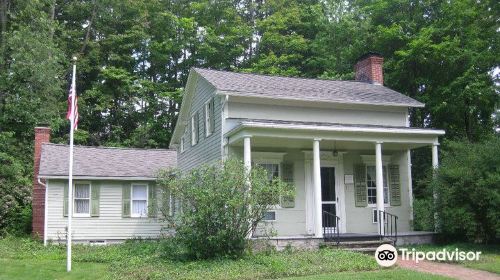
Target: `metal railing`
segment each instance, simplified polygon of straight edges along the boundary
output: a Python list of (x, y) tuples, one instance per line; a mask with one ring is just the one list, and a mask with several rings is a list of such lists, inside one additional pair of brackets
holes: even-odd
[[(388, 238), (392, 239), (396, 244), (398, 236), (397, 224), (398, 216), (389, 213), (384, 211), (378, 210), (378, 217), (379, 231), (381, 238)], [(383, 224), (382, 225), (381, 220), (384, 220)]]
[(338, 226), (340, 223), (340, 217), (337, 216), (329, 212), (325, 211), (323, 211), (323, 237), (326, 242), (335, 242), (336, 245), (338, 245), (340, 241), (339, 229)]

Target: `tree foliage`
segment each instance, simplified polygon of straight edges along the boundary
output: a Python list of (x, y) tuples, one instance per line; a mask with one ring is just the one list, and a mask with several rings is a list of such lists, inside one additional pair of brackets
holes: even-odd
[[(30, 176), (33, 127), (40, 123), (50, 124), (53, 129), (53, 142), (67, 142), (69, 125), (64, 119), (69, 81), (71, 57), (78, 57), (77, 91), (79, 96), (80, 123), (75, 139), (78, 144), (147, 147), (167, 147), (176, 122), (184, 85), (191, 67), (196, 66), (235, 71), (330, 79), (352, 79), (355, 59), (367, 51), (378, 51), (384, 55), (385, 85), (427, 104), (425, 108), (411, 109), (410, 120), (413, 126), (443, 128), (447, 139), (464, 139), (475, 142), (493, 133), (498, 124), (498, 83), (499, 49), (498, 20), (499, 2), (490, 0), (423, 1), (383, 0), (268, 0), (215, 0), (152, 0), (89, 0), (66, 1), (58, 0), (0, 0), (0, 131), (12, 133), (14, 141), (4, 142), (5, 150), (21, 150), (24, 157), (18, 159), (25, 170), (24, 177)], [(414, 161), (416, 179), (422, 177), (428, 160), (417, 151)], [(415, 184), (416, 193), (420, 193), (420, 184)]]
[(474, 144), (459, 142), (448, 142), (442, 156), (443, 160), (441, 165), (432, 184), (437, 195), (437, 201), (436, 208), (440, 231), (449, 238), (457, 238), (474, 242), (496, 242), (500, 237), (500, 189), (500, 141), (500, 137), (493, 137), (480, 143)]
[(247, 237), (264, 217), (266, 212), (279, 203), (281, 197), (287, 197), (293, 194), (293, 186), (282, 182), (278, 177), (270, 181), (267, 173), (263, 168), (258, 166), (254, 167), (248, 176), (242, 162), (234, 159), (230, 159), (223, 163), (202, 166), (184, 174), (177, 171), (169, 170), (163, 173), (159, 180), (163, 188), (163, 201), (169, 201), (174, 197), (177, 204), (176, 209), (169, 209), (174, 205), (170, 203), (163, 203), (161, 211), (176, 233), (176, 240), (186, 247), (189, 257), (194, 258), (237, 257), (242, 255), (248, 243)]

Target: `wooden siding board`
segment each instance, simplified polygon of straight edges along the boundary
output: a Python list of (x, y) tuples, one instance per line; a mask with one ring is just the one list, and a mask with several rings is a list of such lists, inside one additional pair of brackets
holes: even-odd
[[(119, 182), (113, 182), (101, 181), (100, 204), (100, 217), (73, 217), (73, 237), (75, 241), (82, 240), (108, 240), (125, 239), (137, 237), (148, 238), (157, 238), (161, 232), (162, 223), (155, 219), (145, 218), (122, 218), (122, 207), (121, 203), (122, 193), (122, 184)], [(63, 217), (63, 191), (64, 181), (54, 181), (50, 181), (48, 196), (48, 208), (47, 239), (56, 241), (60, 239), (65, 239), (65, 229), (67, 225), (67, 217)]]
[[(222, 105), (219, 97), (215, 95), (215, 88), (202, 78), (198, 79), (193, 98), (192, 106), (189, 115), (190, 116), (189, 125), (186, 131), (186, 142), (185, 151), (182, 153), (178, 152), (178, 166), (182, 171), (186, 171), (202, 164), (216, 161), (221, 159), (221, 125), (222, 117), (221, 115)], [(205, 126), (204, 106), (211, 98), (215, 98), (214, 107), (214, 131), (210, 136), (206, 137)], [(191, 117), (196, 111), (200, 112), (199, 124), (200, 130), (200, 137), (198, 143), (194, 146), (191, 145), (191, 131), (190, 127)]]

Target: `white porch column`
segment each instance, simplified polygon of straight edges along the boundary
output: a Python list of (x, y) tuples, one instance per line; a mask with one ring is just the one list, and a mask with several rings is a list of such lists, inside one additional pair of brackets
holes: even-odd
[(438, 153), (438, 149), (439, 143), (434, 143), (432, 147), (432, 163), (433, 169), (437, 169), (439, 165)]
[(384, 235), (384, 218), (382, 214), (381, 216), (379, 211), (384, 211), (384, 205), (383, 180), (384, 182), (383, 174), (382, 151), (382, 142), (376, 142), (375, 151), (376, 149), (376, 199), (377, 215), (379, 215), (379, 234)]
[[(434, 143), (432, 146), (432, 167), (434, 170), (434, 171), (438, 168), (439, 164), (438, 153), (438, 149), (439, 143)], [(434, 229), (436, 232), (439, 232), (440, 228), (440, 224), (438, 214), (436, 211), (434, 214), (434, 218), (435, 222)], [(437, 194), (434, 189), (433, 191), (433, 195), (434, 203), (436, 204), (438, 198)], [(432, 176), (435, 176), (435, 172), (434, 175)]]
[(320, 139), (313, 139), (313, 175), (314, 197), (314, 231), (316, 237), (323, 237), (322, 220), (322, 214), (321, 191), (321, 182), (320, 149)]
[[(244, 136), (243, 143), (244, 148), (243, 152), (244, 164), (246, 178), (246, 182), (248, 191), (247, 195), (250, 195), (251, 187), (250, 177), (251, 165), (251, 136)], [(251, 229), (248, 233), (247, 237), (248, 239), (252, 238), (253, 234), (254, 233)], [(250, 225), (251, 227), (251, 222)]]
[(243, 142), (244, 146), (244, 151), (243, 155), (244, 161), (244, 165), (246, 169), (247, 172), (250, 172), (251, 168), (251, 136), (244, 136)]

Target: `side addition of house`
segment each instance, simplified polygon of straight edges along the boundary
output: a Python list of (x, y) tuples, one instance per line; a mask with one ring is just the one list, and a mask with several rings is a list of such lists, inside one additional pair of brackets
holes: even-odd
[[(161, 201), (161, 190), (155, 186), (158, 171), (176, 166), (176, 152), (172, 150), (74, 146), (74, 152), (73, 208), (72, 212), (73, 222), (73, 241), (77, 243), (110, 243), (132, 238), (158, 238), (163, 231), (158, 206)], [(68, 165), (69, 145), (50, 144), (50, 128), (39, 127), (35, 129), (35, 170), (33, 200), (33, 233), (44, 239), (44, 243), (66, 241), (67, 219), (70, 212), (68, 208)]]
[(279, 236), (303, 236), (322, 237), (332, 228), (342, 233), (370, 233), (383, 234), (389, 221), (383, 221), (398, 216), (397, 226), (400, 232), (412, 230), (412, 210), (411, 149), (432, 145), (432, 165), (438, 166), (438, 137), (445, 133), (441, 130), (409, 127), (408, 109), (412, 107), (424, 107), (424, 104), (388, 88), (383, 85), (382, 56), (371, 53), (360, 58), (356, 66), (356, 81), (340, 81), (292, 78), (238, 73), (193, 68), (189, 76), (177, 124), (170, 145), (177, 150), (178, 167), (185, 172), (201, 164), (215, 162), (230, 157), (241, 158), (249, 169), (255, 164), (264, 167), (271, 176), (279, 176), (296, 186), (295, 199), (283, 201), (267, 213), (263, 225), (253, 233), (254, 237), (264, 234), (266, 229), (272, 226)]

